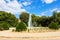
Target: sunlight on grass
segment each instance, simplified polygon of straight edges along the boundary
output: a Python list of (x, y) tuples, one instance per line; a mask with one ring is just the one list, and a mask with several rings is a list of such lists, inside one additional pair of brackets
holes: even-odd
[[(37, 33), (37, 32), (54, 32), (54, 31), (58, 31), (58, 30), (52, 30), (52, 29), (50, 29), (48, 27), (32, 27), (29, 29), (29, 32), (36, 32)], [(59, 30), (60, 30), (60, 29)]]

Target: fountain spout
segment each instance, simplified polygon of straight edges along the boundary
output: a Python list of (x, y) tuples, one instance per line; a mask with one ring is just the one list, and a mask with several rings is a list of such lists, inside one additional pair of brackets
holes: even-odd
[(31, 26), (31, 13), (29, 16), (28, 27), (30, 30)]

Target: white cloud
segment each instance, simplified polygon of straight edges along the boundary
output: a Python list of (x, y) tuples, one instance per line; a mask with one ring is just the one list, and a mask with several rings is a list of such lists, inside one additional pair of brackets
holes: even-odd
[(7, 4), (4, 0), (0, 0), (0, 11), (4, 11), (11, 12), (14, 14), (18, 13), (16, 14), (18, 14), (23, 11), (27, 11), (26, 10), (21, 8), (22, 6), (22, 4), (20, 4), (16, 1), (18, 0), (14, 0), (12, 3), (10, 0), (6, 0), (9, 2)]
[(55, 8), (48, 10), (51, 12), (59, 10), (57, 9), (59, 8)]
[(41, 12), (40, 15), (41, 16), (47, 15), (45, 14), (49, 11), (43, 11), (45, 12)]
[(50, 13), (51, 15), (53, 11), (55, 11), (60, 12), (59, 8), (52, 8), (54, 9), (50, 9), (43, 12), (41, 12), (40, 16), (48, 15)]
[(55, 1), (57, 0), (41, 0), (43, 4), (44, 3), (49, 4), (54, 2)]
[(60, 12), (60, 10), (57, 10), (57, 12)]
[(23, 2), (22, 4), (25, 6), (27, 6), (31, 4), (31, 2)]
[(55, 11), (60, 12), (60, 8), (53, 8), (55, 9), (51, 9), (50, 12), (51, 12)]

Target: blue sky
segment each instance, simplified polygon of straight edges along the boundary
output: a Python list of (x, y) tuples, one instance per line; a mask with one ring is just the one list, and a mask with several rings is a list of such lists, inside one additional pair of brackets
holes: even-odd
[(53, 11), (55, 11), (60, 12), (60, 0), (0, 0), (0, 11), (3, 11), (10, 12), (16, 16), (18, 19), (19, 14), (24, 11), (30, 13), (30, 14), (34, 14), (39, 16), (43, 16), (43, 15), (47, 16), (51, 16)]

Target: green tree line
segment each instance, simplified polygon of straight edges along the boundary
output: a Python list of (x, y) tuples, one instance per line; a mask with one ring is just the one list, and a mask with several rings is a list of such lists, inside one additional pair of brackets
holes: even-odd
[[(32, 25), (35, 27), (43, 26), (44, 27), (48, 27), (48, 25), (52, 22), (54, 22), (58, 24), (59, 26), (60, 24), (60, 12), (58, 12), (54, 11), (52, 16), (38, 16), (34, 14), (31, 15), (32, 19)], [(7, 23), (11, 26), (16, 27), (16, 26), (18, 23), (18, 18), (14, 17), (16, 16), (11, 13), (6, 12), (4, 11), (0, 11), (0, 24), (5, 23)], [(29, 13), (25, 12), (22, 12), (19, 17), (20, 20), (26, 24), (27, 27), (28, 25)]]
[(18, 22), (18, 19), (12, 14), (4, 11), (0, 11), (0, 24), (6, 23), (10, 25), (11, 27), (15, 27)]
[[(60, 12), (58, 12), (54, 11), (52, 14), (52, 16), (38, 16), (34, 14), (31, 15), (32, 19), (32, 25), (35, 27), (43, 26), (44, 27), (48, 27), (48, 25), (52, 22), (54, 22), (58, 24), (59, 26), (60, 24)], [(30, 14), (26, 12), (22, 12), (19, 17), (21, 21), (23, 21), (27, 26), (28, 23), (29, 15)]]
[[(24, 29), (22, 30), (27, 29), (26, 26), (28, 26), (29, 14), (30, 13), (24, 12), (20, 13), (19, 18), (16, 18), (15, 15), (14, 15), (11, 13), (6, 12), (4, 11), (0, 11), (0, 30), (4, 30), (2, 29), (7, 30), (10, 28), (8, 27), (16, 27), (18, 31)], [(58, 12), (54, 11), (52, 14), (52, 16), (38, 16), (34, 14), (31, 15), (32, 21), (31, 19), (33, 27), (48, 27), (52, 29), (55, 28), (53, 29), (58, 29), (59, 27), (57, 26), (60, 26), (60, 12)], [(21, 23), (17, 21), (19, 21), (19, 20), (20, 18)], [(20, 29), (19, 30), (19, 28), (20, 28)]]

